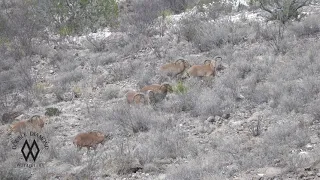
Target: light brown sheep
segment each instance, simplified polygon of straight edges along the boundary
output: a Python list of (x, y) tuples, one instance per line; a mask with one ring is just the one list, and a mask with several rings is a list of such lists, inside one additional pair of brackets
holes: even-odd
[(162, 101), (166, 96), (168, 92), (173, 92), (172, 86), (171, 85), (167, 83), (162, 83), (164, 84), (159, 85), (161, 84), (154, 84), (146, 86), (141, 89), (141, 92), (147, 92), (151, 90), (154, 94), (154, 101), (155, 103), (158, 102)]
[(84, 147), (87, 147), (88, 152), (89, 151), (91, 146), (95, 151), (98, 145), (98, 144), (102, 144), (102, 146), (107, 138), (108, 137), (101, 132), (97, 131), (90, 131), (92, 132), (80, 133), (75, 136), (75, 137), (73, 141), (73, 144), (77, 146), (78, 150), (81, 150), (83, 146)]
[(9, 127), (8, 132), (8, 134), (11, 134), (12, 132), (16, 133), (20, 133), (20, 134), (25, 130), (27, 126), (27, 122), (25, 121), (17, 121), (19, 122), (15, 122)]
[(131, 104), (150, 104), (154, 103), (154, 92), (150, 90), (148, 91), (144, 94), (140, 92), (132, 91), (128, 91), (126, 94), (126, 98), (128, 103)]
[(173, 63), (169, 63), (161, 66), (160, 68), (160, 72), (163, 76), (164, 75), (172, 77), (175, 77), (180, 74), (184, 72), (184, 71), (190, 67), (190, 65), (186, 60), (182, 59), (178, 59), (177, 61)]
[(145, 104), (146, 102), (146, 98), (144, 94), (134, 91), (131, 90), (127, 92), (126, 95), (126, 99), (128, 103), (129, 104), (133, 104), (133, 103), (137, 104), (141, 104), (141, 103)]
[(45, 123), (44, 120), (44, 118), (43, 118), (38, 115), (35, 115), (31, 117), (27, 122), (28, 122), (34, 127), (38, 127), (43, 128)]
[(162, 93), (173, 92), (172, 87), (169, 83), (163, 83), (160, 85), (161, 84), (156, 84), (148, 85), (142, 88), (141, 91), (142, 92), (147, 92), (149, 90), (153, 91), (155, 93)]
[(29, 120), (25, 121), (21, 121), (15, 122), (11, 125), (8, 131), (9, 134), (13, 133), (12, 132), (16, 133), (20, 133), (20, 134), (26, 130), (27, 128), (31, 128), (33, 130), (37, 130), (35, 131), (40, 132), (44, 126), (45, 122), (44, 123), (44, 118), (42, 118), (38, 115), (34, 115), (36, 116), (32, 116)]
[(190, 67), (187, 71), (188, 76), (199, 77), (210, 76), (214, 76), (216, 75), (217, 67), (217, 59), (220, 58), (222, 61), (222, 58), (221, 57), (216, 57), (214, 61), (214, 62), (211, 60), (205, 60), (203, 65), (194, 65)]

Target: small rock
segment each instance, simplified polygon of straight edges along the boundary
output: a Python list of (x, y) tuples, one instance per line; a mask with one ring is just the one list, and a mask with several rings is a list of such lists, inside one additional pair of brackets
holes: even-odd
[(314, 144), (319, 143), (320, 141), (319, 137), (316, 135), (314, 135), (310, 137), (311, 143)]
[(310, 144), (307, 144), (306, 147), (308, 150), (312, 150), (313, 148), (314, 147)]
[(276, 164), (281, 162), (281, 160), (280, 159), (276, 159), (275, 158), (274, 163), (276, 163)]
[(256, 174), (260, 177), (264, 177), (264, 174), (258, 173), (260, 174)]
[(307, 176), (315, 176), (317, 174), (313, 171), (309, 171), (307, 174), (309, 175)]
[[(143, 167), (143, 171), (145, 172), (158, 172), (159, 170), (159, 169), (155, 164), (149, 163), (147, 165), (146, 163)], [(148, 173), (145, 174), (147, 175)]]
[(264, 176), (273, 178), (277, 176), (281, 175), (281, 174), (283, 171), (283, 169), (275, 167), (268, 167), (264, 168), (258, 169), (258, 174), (262, 174), (264, 175), (260, 177), (264, 177)]
[(206, 121), (211, 123), (215, 122), (215, 117), (211, 116), (209, 117), (208, 117)]
[(226, 113), (228, 114), (224, 114), (223, 113), (222, 118), (227, 119), (231, 118), (230, 117), (230, 113)]
[(51, 73), (49, 74), (54, 74), (54, 71), (52, 70), (48, 71)]
[(63, 93), (62, 97), (64, 101), (72, 101), (74, 96), (75, 95), (71, 92), (65, 92), (67, 93)]

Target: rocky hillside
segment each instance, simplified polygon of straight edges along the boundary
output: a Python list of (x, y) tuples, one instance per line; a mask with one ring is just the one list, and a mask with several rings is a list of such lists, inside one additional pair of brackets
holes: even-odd
[[(144, 31), (135, 32), (131, 25), (125, 30), (106, 29), (80, 36), (73, 35), (62, 38), (57, 35), (51, 35), (48, 41), (33, 41), (34, 52), (23, 61), (15, 61), (14, 57), (7, 56), (1, 59), (0, 69), (0, 80), (3, 92), (11, 92), (1, 97), (1, 113), (21, 112), (11, 116), (2, 115), (2, 124), (0, 128), (0, 170), (0, 179), (127, 179), (161, 180), (264, 179), (320, 179), (319, 165), (320, 159), (319, 111), (320, 99), (320, 41), (320, 4), (314, 3), (302, 8), (303, 15), (299, 21), (293, 20), (285, 24), (282, 40), (278, 36), (278, 26), (275, 21), (265, 22), (266, 13), (260, 9), (252, 7), (234, 10), (227, 5), (211, 3), (200, 6), (196, 6), (178, 14), (170, 14), (154, 19)], [(216, 62), (223, 67), (214, 77), (189, 77), (184, 74), (178, 77), (167, 77), (160, 73), (160, 66), (182, 58), (192, 65), (202, 64), (207, 59), (213, 59), (217, 56), (221, 56), (222, 60)], [(172, 87), (172, 91), (160, 102), (145, 105), (127, 104), (126, 93), (130, 90), (139, 91), (143, 86), (160, 83), (168, 82)], [(23, 140), (18, 139), (19, 132), (7, 132), (13, 122), (29, 120), (34, 115), (44, 116), (45, 126), (37, 132), (47, 140), (49, 148), (45, 148), (41, 139), (30, 136), (29, 131), (37, 131), (31, 127)], [(99, 144), (96, 150), (83, 148), (79, 151), (73, 142), (76, 135), (87, 131), (99, 131), (108, 136), (104, 144)], [(36, 139), (40, 151), (35, 161), (30, 158), (26, 162), (22, 155), (24, 139), (31, 140)], [(16, 140), (17, 149), (11, 148)], [(36, 154), (36, 149), (31, 145), (32, 152)]]

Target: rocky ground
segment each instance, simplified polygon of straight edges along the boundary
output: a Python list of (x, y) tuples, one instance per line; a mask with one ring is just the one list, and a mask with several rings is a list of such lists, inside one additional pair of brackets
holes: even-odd
[[(33, 172), (31, 179), (79, 179), (83, 172), (88, 179), (114, 179), (131, 180), (135, 179), (156, 180), (175, 179), (169, 174), (184, 166), (199, 168), (192, 156), (174, 158), (154, 159), (152, 163), (145, 165), (138, 172), (121, 175), (115, 173), (111, 156), (115, 156), (115, 150), (122, 146), (118, 143), (128, 143), (128, 151), (137, 151), (140, 142), (148, 139), (151, 134), (138, 133), (133, 136), (126, 136), (117, 123), (109, 119), (108, 113), (116, 106), (121, 106), (126, 103), (124, 99), (125, 92), (130, 89), (138, 89), (145, 76), (155, 75), (148, 79), (148, 83), (159, 83), (158, 68), (167, 61), (162, 58), (163, 54), (169, 54), (175, 59), (174, 53), (181, 50), (180, 56), (186, 59), (193, 59), (194, 63), (201, 62), (210, 53), (200, 53), (196, 51), (187, 43), (181, 42), (178, 46), (175, 37), (169, 33), (173, 26), (164, 37), (154, 37), (149, 40), (155, 43), (161, 41), (168, 42), (166, 46), (160, 46), (158, 50), (151, 47), (133, 54), (123, 55), (112, 52), (93, 52), (89, 42), (82, 38), (71, 39), (62, 43), (57, 47), (40, 45), (44, 50), (42, 55), (33, 56), (34, 65), (32, 74), (37, 80), (39, 96), (34, 106), (26, 111), (17, 120), (25, 119), (36, 114), (43, 115), (47, 107), (57, 107), (61, 112), (60, 116), (48, 117), (45, 127), (44, 132), (50, 141), (51, 150), (42, 158), (46, 162), (44, 169), (29, 169)], [(194, 116), (192, 112), (155, 112), (164, 118), (173, 121), (172, 125), (177, 132), (184, 134), (191, 146), (196, 148), (202, 162), (206, 162), (211, 155), (221, 151), (227, 151), (228, 147), (219, 148), (219, 140), (239, 143), (239, 149), (230, 149), (230, 156), (249, 153), (265, 146), (261, 145), (266, 140), (257, 133), (269, 132), (271, 128), (279, 126), (274, 115), (274, 110), (267, 104), (247, 109), (245, 99), (242, 107), (237, 107), (235, 113), (209, 116)], [(307, 126), (310, 140), (307, 144), (299, 149), (288, 149), (287, 153), (293, 158), (292, 162), (301, 163), (300, 168), (294, 169), (285, 165), (282, 159), (274, 159), (274, 163), (266, 167), (246, 170), (231, 162), (224, 164), (222, 171), (233, 172), (229, 179), (320, 179), (319, 162), (315, 157), (318, 153), (320, 144), (319, 133), (320, 126), (318, 122), (305, 115), (299, 126)], [(99, 130), (105, 133), (112, 133), (112, 138), (103, 146), (99, 146), (96, 154), (82, 150), (78, 153), (72, 142), (75, 134), (89, 130)], [(81, 75), (80, 80), (76, 82), (71, 82), (71, 87), (60, 94), (56, 92), (58, 87), (68, 72), (75, 72)], [(104, 38), (111, 42), (120, 41), (124, 35), (120, 33), (112, 33), (104, 32)], [(249, 49), (260, 45), (258, 44), (237, 44), (234, 49)], [(6, 137), (5, 132), (8, 126), (2, 124), (1, 129), (2, 138)], [(142, 167), (141, 163), (133, 159), (131, 167)], [(319, 6), (313, 5), (308, 12), (318, 12)], [(123, 74), (123, 72), (131, 68), (135, 71)], [(57, 101), (57, 94), (61, 95), (62, 100)], [(169, 98), (177, 98), (173, 93)], [(156, 61), (148, 61), (148, 59), (159, 59)], [(169, 82), (175, 84), (176, 79)], [(114, 95), (109, 91), (116, 91)], [(214, 175), (211, 179), (218, 179)], [(248, 17), (253, 14), (246, 13)], [(240, 15), (236, 14), (234, 20)], [(58, 59), (57, 63), (52, 59)], [(225, 63), (228, 69), (229, 63)]]

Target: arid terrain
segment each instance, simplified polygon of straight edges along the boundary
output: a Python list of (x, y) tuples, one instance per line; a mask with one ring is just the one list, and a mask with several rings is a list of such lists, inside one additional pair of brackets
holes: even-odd
[[(48, 28), (55, 22), (67, 20), (68, 15), (55, 16), (55, 21), (48, 22), (30, 14), (41, 12), (44, 18), (47, 13), (43, 7), (52, 7), (40, 3), (42, 11), (37, 11), (37, 1), (15, 1), (11, 4), (3, 0), (0, 17), (0, 113), (2, 117), (0, 128), (0, 179), (53, 179), (74, 180), (78, 179), (147, 180), (215, 180), (230, 179), (241, 180), (320, 179), (320, 20), (320, 2), (311, 0), (298, 9), (299, 15), (291, 18), (291, 9), (286, 11), (286, 4), (281, 4), (285, 10), (273, 20), (270, 13), (259, 4), (260, 0), (239, 6), (223, 1), (182, 1), (190, 3), (184, 9), (178, 3), (160, 7), (157, 0), (137, 0), (117, 2), (117, 22), (109, 13), (104, 19), (110, 23), (94, 30), (81, 27), (96, 27), (92, 19), (84, 21), (77, 17), (82, 15), (69, 4), (67, 10), (77, 12), (66, 22), (71, 23), (74, 17), (80, 25), (71, 30), (60, 25), (57, 30)], [(162, 66), (168, 63), (179, 68), (167, 70)], [(158, 89), (150, 89), (142, 87), (159, 83)], [(80, 9), (89, 5), (80, 3)], [(128, 94), (130, 90), (141, 95)], [(38, 19), (35, 24), (30, 23), (32, 19)], [(64, 6), (59, 3), (55, 10)], [(167, 82), (170, 86), (159, 86)], [(30, 154), (27, 159), (24, 153)]]

